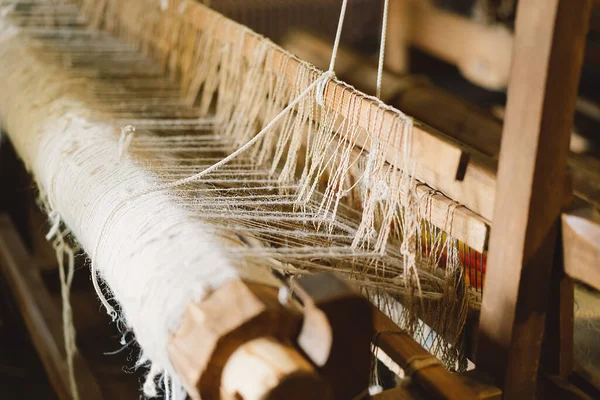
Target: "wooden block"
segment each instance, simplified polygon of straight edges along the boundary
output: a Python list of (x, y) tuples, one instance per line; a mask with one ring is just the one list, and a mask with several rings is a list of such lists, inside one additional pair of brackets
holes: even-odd
[(462, 382), (476, 392), (478, 399), (485, 400), (502, 400), (502, 391), (497, 387), (493, 385), (489, 379), (481, 374), (477, 370), (473, 370), (458, 375)]
[[(234, 280), (217, 289), (202, 301), (188, 306), (182, 324), (173, 335), (169, 347), (169, 355), (192, 399), (216, 398), (224, 392), (233, 397), (248, 393), (249, 398), (268, 398), (284, 388), (295, 388), (301, 382), (307, 385), (305, 393), (310, 393), (317, 398), (328, 398), (328, 389), (316, 373), (308, 368), (288, 345), (296, 336), (300, 327), (300, 314), (296, 311), (284, 308), (278, 301), (276, 289), (268, 286)], [(253, 349), (272, 349), (276, 355), (272, 363), (259, 363), (255, 356), (269, 359), (269, 355), (263, 353), (253, 356), (247, 353)], [(245, 371), (244, 382), (238, 374), (243, 366), (257, 366)], [(227, 379), (223, 380), (225, 371)]]
[(567, 274), (571, 277), (597, 289), (600, 290), (600, 212), (592, 207), (588, 206), (583, 206), (563, 213), (561, 218), (562, 224), (563, 247), (564, 255), (564, 267)]
[(228, 400), (266, 400), (293, 399), (297, 400), (314, 399), (331, 399), (331, 389), (319, 376), (312, 365), (291, 346), (283, 344), (273, 338), (263, 337), (246, 342), (236, 349), (227, 362), (223, 370), (221, 389), (221, 399)]

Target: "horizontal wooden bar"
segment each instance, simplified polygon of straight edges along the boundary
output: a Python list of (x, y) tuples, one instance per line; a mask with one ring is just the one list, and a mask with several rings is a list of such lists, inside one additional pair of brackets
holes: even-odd
[[(433, 356), (420, 345), (409, 335), (398, 327), (393, 321), (373, 305), (373, 321), (375, 333), (373, 344), (378, 347), (403, 369), (407, 369), (411, 361), (417, 359), (425, 359)], [(451, 374), (441, 363), (413, 372), (412, 381), (427, 394), (428, 398), (445, 399), (478, 399), (476, 392), (467, 386), (455, 375)]]

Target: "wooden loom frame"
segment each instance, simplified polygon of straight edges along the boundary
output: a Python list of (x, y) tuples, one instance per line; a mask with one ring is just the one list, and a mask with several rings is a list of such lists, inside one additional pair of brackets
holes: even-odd
[[(511, 78), (506, 124), (504, 130), (495, 197), (504, 200), (511, 198), (509, 203), (496, 201), (493, 216), (494, 225), (490, 237), (490, 271), (487, 276), (477, 361), (478, 368), (493, 377), (509, 398), (514, 394), (532, 395), (540, 351), (540, 343), (544, 326), (545, 292), (555, 290), (561, 293), (560, 300), (549, 313), (548, 327), (554, 324), (561, 330), (568, 330), (568, 325), (559, 322), (569, 320), (569, 306), (572, 313), (572, 299), (565, 295), (572, 284), (569, 278), (562, 276), (560, 257), (556, 257), (560, 210), (564, 202), (561, 195), (549, 200), (545, 194), (553, 188), (560, 192), (565, 186), (562, 172), (566, 164), (567, 145), (574, 105), (574, 93), (578, 81), (590, 0), (577, 0), (568, 8), (566, 0), (522, 0), (518, 13), (528, 15), (537, 11), (545, 15), (533, 24), (521, 17), (517, 25), (515, 69)], [(546, 335), (548, 361), (543, 366), (565, 379), (571, 370), (569, 358), (556, 357), (552, 349), (568, 350), (568, 340)], [(326, 104), (334, 104), (345, 93), (343, 87), (329, 84), (325, 96)], [(424, 150), (430, 145), (430, 128), (417, 124), (417, 134)], [(458, 172), (464, 162), (464, 153), (451, 146), (448, 151)], [(440, 170), (443, 179), (455, 180), (457, 173)], [(445, 146), (444, 140), (432, 139), (434, 147)], [(524, 131), (528, 133), (526, 146), (521, 141)], [(470, 157), (470, 165), (477, 165), (477, 157)], [(520, 176), (519, 185), (514, 185), (514, 175)], [(422, 149), (415, 157), (428, 157)], [(548, 276), (547, 284), (543, 284), (542, 276)], [(523, 332), (534, 332), (531, 337)], [(501, 317), (500, 325), (495, 323)]]

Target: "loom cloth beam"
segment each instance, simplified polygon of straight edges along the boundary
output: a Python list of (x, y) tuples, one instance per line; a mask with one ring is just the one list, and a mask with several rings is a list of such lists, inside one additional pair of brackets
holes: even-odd
[(535, 392), (535, 384), (546, 310), (550, 275), (557, 242), (558, 218), (562, 207), (561, 196), (549, 195), (560, 191), (565, 166), (588, 24), (590, 1), (534, 0), (520, 3), (517, 15), (515, 54), (509, 89), (506, 120), (503, 133), (499, 162), (497, 199), (494, 214), (495, 223), (490, 236), (490, 248), (480, 322), (476, 364), (484, 371), (490, 374), (503, 389), (506, 397), (532, 398)]

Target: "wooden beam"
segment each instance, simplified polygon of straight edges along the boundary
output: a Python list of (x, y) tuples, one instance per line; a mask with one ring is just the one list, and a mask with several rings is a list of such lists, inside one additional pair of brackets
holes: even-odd
[(507, 111), (499, 159), (498, 182), (494, 214), (495, 223), (491, 232), (487, 271), (480, 319), (476, 365), (493, 378), (503, 389), (506, 398), (532, 398), (535, 393), (535, 385), (545, 318), (550, 275), (557, 239), (558, 219), (563, 201), (561, 194), (569, 145), (569, 141), (585, 44), (590, 4), (589, 0), (531, 0), (520, 3), (517, 15), (514, 60), (508, 95)]
[[(499, 24), (485, 24), (455, 13), (443, 10), (433, 5), (430, 0), (402, 0), (400, 5), (395, 5), (393, 0), (390, 4), (390, 28), (388, 32), (393, 38), (388, 40), (389, 67), (392, 72), (406, 72), (402, 63), (395, 59), (404, 60), (403, 56), (408, 46), (413, 46), (446, 62), (455, 65), (466, 79), (477, 85), (490, 90), (503, 91), (508, 85), (511, 67), (514, 37), (512, 30), (507, 26)], [(600, 3), (596, 2), (591, 19), (591, 29), (600, 30)], [(598, 54), (589, 50), (586, 54), (586, 63), (599, 64)]]
[(388, 26), (385, 59), (385, 68), (394, 73), (399, 74), (408, 72), (409, 64), (409, 39), (412, 23), (411, 0), (390, 0), (389, 5)]
[(504, 90), (509, 79), (511, 64), (513, 41), (512, 32), (506, 27), (502, 25), (486, 25), (460, 15), (437, 8), (428, 1), (414, 1), (411, 10), (411, 21), (410, 44), (447, 62), (456, 65), (464, 77), (476, 84), (490, 90)]
[(574, 365), (574, 325), (575, 291), (573, 279), (565, 274), (563, 258), (563, 249), (560, 239), (555, 249), (554, 264), (550, 281), (550, 291), (548, 309), (545, 324), (545, 332), (542, 345), (541, 362), (544, 373), (566, 382), (573, 371)]
[(429, 398), (442, 399), (478, 399), (476, 392), (462, 382), (459, 377), (447, 371), (441, 363), (433, 364), (421, 369), (412, 368), (413, 360), (436, 360), (433, 356), (428, 352), (409, 335), (403, 331), (388, 317), (382, 312), (373, 306), (373, 322), (375, 333), (373, 344), (382, 350), (405, 371), (413, 369), (412, 380)]
[(564, 256), (564, 265), (566, 273), (571, 277), (599, 290), (600, 290), (600, 211), (588, 206), (581, 206), (569, 211), (564, 212), (561, 219), (562, 223), (563, 246)]
[[(60, 310), (56, 308), (49, 293), (40, 276), (38, 271), (18, 235), (9, 217), (5, 214), (0, 214), (0, 267), (10, 284), (15, 295), (26, 325), (54, 389), (58, 397), (62, 400), (72, 400), (71, 396), (64, 347), (64, 342), (61, 323), (62, 319)], [(81, 396), (86, 399), (99, 400), (104, 398), (94, 377), (82, 357), (77, 353), (75, 360), (76, 377)]]

